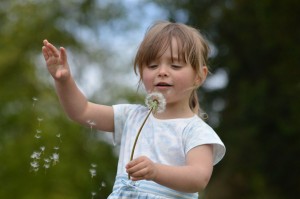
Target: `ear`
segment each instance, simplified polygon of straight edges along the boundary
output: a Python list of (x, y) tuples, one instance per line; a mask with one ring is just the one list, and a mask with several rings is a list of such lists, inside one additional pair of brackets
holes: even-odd
[(201, 77), (198, 73), (195, 79), (195, 85), (199, 86), (202, 85), (202, 84), (205, 80), (207, 76), (208, 72), (208, 70), (207, 66), (204, 66), (200, 68), (201, 72), (200, 70)]

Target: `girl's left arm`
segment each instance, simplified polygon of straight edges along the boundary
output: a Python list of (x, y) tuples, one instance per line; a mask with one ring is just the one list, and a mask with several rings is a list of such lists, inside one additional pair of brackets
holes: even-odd
[(205, 188), (209, 181), (213, 170), (213, 149), (212, 145), (202, 145), (194, 148), (189, 151), (187, 155), (186, 162), (186, 166), (172, 166), (154, 163), (148, 158), (144, 156), (136, 159), (128, 163), (126, 167), (128, 173), (129, 173), (133, 180), (142, 180), (142, 179), (155, 181), (157, 183), (175, 190), (179, 191), (192, 193), (201, 191)]

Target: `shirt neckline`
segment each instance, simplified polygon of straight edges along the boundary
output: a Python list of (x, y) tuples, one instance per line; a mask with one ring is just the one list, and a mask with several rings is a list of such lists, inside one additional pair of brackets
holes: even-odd
[(152, 112), (149, 117), (154, 120), (161, 122), (171, 122), (180, 120), (181, 121), (187, 121), (194, 120), (194, 119), (199, 117), (195, 114), (191, 117), (185, 118), (178, 118), (166, 119), (162, 119), (156, 118), (153, 114)]

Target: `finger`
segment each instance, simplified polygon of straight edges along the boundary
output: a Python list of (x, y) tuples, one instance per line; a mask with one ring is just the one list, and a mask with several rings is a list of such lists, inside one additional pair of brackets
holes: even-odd
[(139, 162), (135, 160), (134, 160), (130, 162), (126, 165), (126, 167), (127, 171), (132, 172), (137, 169), (137, 165), (139, 165)]
[(59, 57), (59, 52), (57, 48), (46, 40), (44, 42), (45, 47), (48, 49), (48, 55), (51, 56)]
[(52, 45), (48, 42), (49, 41), (45, 39), (44, 41), (43, 39), (44, 49), (43, 47), (44, 51), (42, 52), (46, 53), (48, 58), (54, 54), (52, 53), (51, 50), (48, 45), (48, 44)]
[(61, 47), (60, 48), (60, 55), (62, 62), (62, 64), (66, 64), (67, 62), (67, 56), (65, 48)]
[(49, 43), (47, 39), (44, 39), (43, 42), (44, 46), (48, 45), (46, 44)]
[(138, 171), (132, 174), (131, 177), (135, 180), (152, 180), (153, 178), (153, 176), (151, 170), (148, 169), (150, 168), (145, 168), (143, 169)]
[(133, 166), (142, 162), (145, 161), (145, 157), (144, 156), (140, 156), (142, 157), (139, 157), (135, 159), (134, 159), (128, 163), (126, 167), (128, 166), (129, 167), (133, 167)]
[(127, 173), (130, 173), (128, 174), (135, 176), (133, 177), (138, 177), (144, 175), (145, 169), (147, 166), (146, 164), (142, 162), (142, 163), (137, 164), (129, 168), (126, 169)]
[(130, 173), (131, 176), (135, 178), (143, 178), (143, 177), (145, 174), (146, 170), (144, 169), (139, 169), (141, 170), (137, 170), (135, 171)]
[(49, 55), (45, 46), (43, 46), (42, 49), (42, 53), (44, 57), (45, 60), (48, 60), (49, 59)]

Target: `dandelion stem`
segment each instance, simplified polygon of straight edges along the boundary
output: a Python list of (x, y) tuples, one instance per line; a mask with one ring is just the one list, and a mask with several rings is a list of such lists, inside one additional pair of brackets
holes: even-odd
[[(140, 127), (135, 139), (131, 154), (130, 159), (131, 162), (133, 159), (133, 157), (135, 149), (137, 142), (137, 141), (142, 130), (144, 126), (144, 125), (146, 122), (151, 112), (153, 111), (154, 107), (151, 107), (151, 108), (148, 113), (141, 126), (142, 127)], [(130, 179), (130, 175), (128, 173), (128, 179)]]

